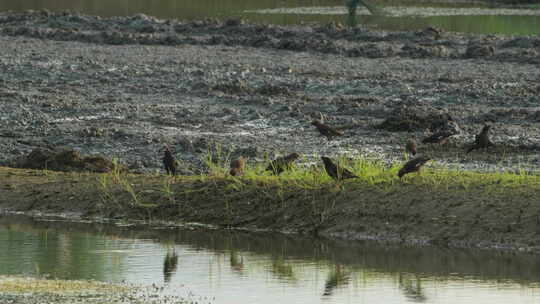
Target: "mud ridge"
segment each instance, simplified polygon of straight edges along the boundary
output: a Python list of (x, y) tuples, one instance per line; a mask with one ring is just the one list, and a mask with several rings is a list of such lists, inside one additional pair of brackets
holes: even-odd
[(323, 184), (315, 189), (290, 185), (284, 186), (248, 179), (209, 177), (204, 179), (181, 177), (175, 178), (153, 175), (137, 175), (81, 174), (54, 172), (46, 174), (38, 170), (0, 168), (0, 188), (4, 194), (0, 199), (0, 209), (12, 211), (75, 214), (91, 219), (149, 220), (171, 222), (199, 222), (227, 228), (257, 229), (308, 234), (345, 239), (368, 239), (415, 244), (434, 244), (439, 246), (501, 248), (536, 252), (540, 251), (540, 239), (538, 231), (540, 207), (537, 203), (538, 183), (534, 183), (535, 177), (531, 177), (531, 182), (520, 185), (489, 185), (480, 183), (466, 187), (456, 184), (450, 187), (438, 187), (409, 180), (390, 186), (371, 185), (350, 181), (337, 188), (334, 183)]

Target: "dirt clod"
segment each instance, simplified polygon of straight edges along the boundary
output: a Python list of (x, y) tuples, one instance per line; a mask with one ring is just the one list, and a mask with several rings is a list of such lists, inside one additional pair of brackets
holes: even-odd
[(61, 148), (53, 150), (42, 148), (37, 148), (25, 157), (19, 160), (15, 165), (16, 167), (32, 169), (44, 169), (56, 171), (64, 171), (68, 172), (72, 171), (79, 172), (108, 172), (116, 168), (119, 165), (101, 156), (82, 156), (78, 151), (68, 148)]

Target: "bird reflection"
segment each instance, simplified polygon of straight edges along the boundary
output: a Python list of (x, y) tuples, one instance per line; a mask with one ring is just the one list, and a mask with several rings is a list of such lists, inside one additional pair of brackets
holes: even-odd
[(231, 268), (235, 271), (242, 272), (243, 268), (244, 268), (243, 257), (238, 255), (238, 253), (234, 250), (232, 250), (230, 254), (230, 264)]
[(421, 282), (420, 278), (416, 277), (412, 278), (408, 278), (400, 273), (399, 276), (399, 287), (402, 291), (404, 293), (405, 297), (414, 302), (418, 302), (419, 303), (424, 302), (428, 299), (424, 294), (421, 286)]
[(348, 284), (348, 283), (350, 279), (349, 273), (343, 271), (340, 265), (336, 265), (334, 270), (330, 272), (326, 280), (324, 288), (323, 296), (331, 296), (336, 288)]
[(173, 250), (172, 252), (168, 251), (165, 257), (164, 262), (163, 271), (164, 279), (165, 283), (169, 283), (172, 276), (176, 271), (177, 269), (178, 261), (178, 257), (177, 253)]
[(295, 273), (291, 264), (287, 263), (283, 256), (274, 256), (272, 259), (272, 264), (270, 269), (273, 274), (278, 278), (289, 281), (296, 281), (296, 277)]

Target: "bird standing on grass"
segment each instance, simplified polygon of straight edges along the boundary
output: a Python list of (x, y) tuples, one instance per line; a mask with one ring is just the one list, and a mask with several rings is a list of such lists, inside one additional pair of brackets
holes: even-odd
[(417, 145), (416, 140), (414, 135), (410, 137), (410, 138), (407, 142), (405, 147), (407, 152), (413, 155), (413, 156), (416, 155), (417, 151)]
[(171, 149), (167, 146), (166, 146), (164, 151), (164, 155), (162, 160), (167, 174), (170, 175), (175, 175), (176, 173), (176, 161), (170, 150)]
[(430, 160), (430, 158), (422, 157), (418, 157), (409, 161), (400, 169), (398, 173), (398, 177), (401, 178), (406, 174), (414, 172), (419, 172), (421, 168), (426, 162)]
[(234, 176), (238, 176), (243, 174), (244, 170), (245, 162), (245, 158), (242, 156), (241, 156), (237, 159), (232, 161), (230, 165), (230, 172), (229, 170), (230, 175)]
[(283, 157), (276, 158), (275, 160), (271, 161), (267, 168), (264, 170), (268, 171), (272, 171), (274, 175), (278, 175), (280, 174), (284, 171), (290, 169), (291, 166), (294, 161), (300, 157), (300, 155), (299, 154), (295, 152)]
[(432, 134), (431, 136), (427, 137), (422, 140), (422, 143), (426, 144), (427, 143), (431, 143), (438, 144), (442, 145), (447, 143), (449, 139), (449, 137), (454, 135), (456, 134), (446, 131), (443, 131)]
[(320, 134), (326, 136), (328, 140), (331, 140), (333, 137), (338, 136), (342, 136), (343, 134), (342, 132), (338, 131), (331, 127), (323, 123), (319, 120), (313, 120), (311, 124), (312, 125), (316, 127)]
[(359, 176), (357, 176), (347, 169), (333, 163), (333, 161), (329, 158), (324, 156), (320, 158), (324, 161), (325, 170), (329, 176), (338, 181), (345, 179), (353, 178), (357, 178)]
[(485, 148), (487, 148), (494, 145), (491, 141), (488, 133), (490, 129), (490, 125), (484, 125), (480, 133), (476, 135), (474, 144), (468, 149), (466, 153), (468, 153), (476, 149)]

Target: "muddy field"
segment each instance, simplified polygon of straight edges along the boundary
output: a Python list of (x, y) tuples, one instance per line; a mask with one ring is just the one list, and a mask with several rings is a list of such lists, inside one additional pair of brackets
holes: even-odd
[[(156, 19), (142, 15), (126, 18), (104, 18), (67, 13), (34, 12), (0, 14), (0, 103), (0, 159), (2, 165), (11, 165), (37, 147), (72, 147), (84, 153), (116, 157), (133, 171), (146, 172), (160, 169), (163, 145), (170, 145), (178, 158), (184, 162), (183, 173), (196, 172), (204, 168), (200, 159), (219, 143), (226, 154), (247, 156), (254, 162), (295, 150), (307, 156), (353, 153), (371, 154), (391, 160), (402, 158), (404, 142), (410, 132), (420, 138), (438, 129), (433, 119), (448, 114), (457, 122), (459, 132), (446, 147), (419, 146), (420, 153), (431, 155), (442, 163), (484, 170), (524, 167), (538, 168), (540, 143), (540, 39), (536, 37), (510, 37), (478, 36), (429, 31), (413, 32), (375, 32), (360, 28), (348, 29), (336, 23), (317, 27), (288, 27), (246, 24), (239, 20), (182, 22)], [(494, 147), (488, 154), (482, 151), (465, 155), (464, 150), (484, 123), (492, 124)], [(332, 141), (319, 136), (310, 124), (312, 118), (321, 118), (344, 131), (345, 136)]]

